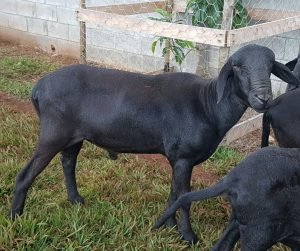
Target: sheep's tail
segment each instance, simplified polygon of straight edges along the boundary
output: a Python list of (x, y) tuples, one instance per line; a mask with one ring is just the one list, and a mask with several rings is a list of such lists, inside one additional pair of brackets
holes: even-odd
[(269, 144), (270, 127), (270, 120), (267, 114), (267, 112), (266, 111), (263, 115), (262, 126), (262, 132), (261, 145), (262, 149), (263, 147), (267, 147)]
[(166, 210), (163, 214), (157, 221), (154, 228), (158, 228), (162, 226), (168, 218), (172, 216), (176, 211), (177, 209), (189, 204), (194, 201), (197, 201), (206, 199), (216, 197), (224, 193), (227, 188), (227, 186), (224, 180), (224, 179), (219, 182), (213, 186), (197, 191), (189, 192), (182, 195), (168, 208)]
[(36, 111), (39, 117), (40, 115), (39, 105), (38, 98), (38, 91), (37, 84), (33, 87), (31, 95), (31, 100)]

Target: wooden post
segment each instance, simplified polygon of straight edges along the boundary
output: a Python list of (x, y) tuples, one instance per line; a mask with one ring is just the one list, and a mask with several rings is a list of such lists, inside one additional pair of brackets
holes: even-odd
[[(82, 64), (86, 64), (86, 23), (82, 21), (80, 21), (80, 63)], [(85, 9), (86, 9), (86, 5), (85, 0), (80, 0), (80, 8)]]
[(222, 20), (221, 29), (226, 30), (231, 30), (232, 26), (233, 15), (234, 5), (235, 0), (224, 0), (223, 11), (223, 16)]
[[(169, 72), (170, 70), (170, 50), (167, 50), (166, 54), (164, 56), (164, 72)], [(173, 4), (173, 0), (166, 0), (165, 6), (165, 10), (170, 14), (172, 14)], [(170, 40), (171, 38), (165, 40), (165, 46), (166, 48), (170, 48), (171, 45)]]
[[(234, 8), (235, 0), (224, 0), (223, 11), (223, 15), (221, 27), (222, 30), (231, 30), (232, 27), (233, 13)], [(221, 47), (219, 51), (219, 61), (218, 66), (219, 70), (221, 69), (227, 60), (229, 56), (230, 48), (226, 46), (227, 47)]]

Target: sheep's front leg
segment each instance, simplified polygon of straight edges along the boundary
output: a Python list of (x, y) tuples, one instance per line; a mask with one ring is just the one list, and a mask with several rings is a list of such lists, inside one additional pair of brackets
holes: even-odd
[[(177, 197), (175, 189), (176, 185), (174, 181), (174, 169), (172, 169), (172, 179), (170, 192), (168, 200), (168, 207), (170, 207), (177, 199)], [(173, 214), (165, 223), (164, 225), (171, 228), (176, 226), (177, 224), (176, 218), (176, 214)]]
[[(181, 159), (175, 162), (173, 166), (172, 185), (172, 189), (171, 193), (176, 194), (176, 199), (181, 195), (187, 192), (190, 192), (191, 188), (191, 179), (192, 171), (193, 167), (189, 160)], [(191, 228), (190, 217), (190, 203), (180, 209), (180, 217), (178, 223), (178, 229), (184, 240), (185, 240), (191, 243), (195, 243), (199, 240)]]

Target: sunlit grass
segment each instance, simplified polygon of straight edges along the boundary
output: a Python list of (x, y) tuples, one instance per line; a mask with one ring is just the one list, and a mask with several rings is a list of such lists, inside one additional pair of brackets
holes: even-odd
[(245, 157), (244, 154), (242, 154), (227, 146), (220, 146), (216, 151), (207, 161), (203, 163), (203, 165), (204, 169), (211, 172), (216, 174), (221, 177), (225, 175), (234, 167)]
[(35, 58), (26, 56), (20, 56), (16, 57), (0, 57), (0, 75), (2, 78), (14, 80), (18, 79), (24, 81), (34, 80), (51, 71), (57, 70), (57, 66)]
[(0, 57), (0, 90), (12, 95), (25, 99), (29, 99), (33, 85), (40, 77), (58, 68), (55, 64), (45, 63), (44, 61), (29, 57), (20, 56), (18, 57)]

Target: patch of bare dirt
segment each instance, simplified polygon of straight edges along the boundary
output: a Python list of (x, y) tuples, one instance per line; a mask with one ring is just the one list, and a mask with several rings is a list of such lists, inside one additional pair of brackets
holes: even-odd
[(234, 141), (229, 144), (232, 148), (241, 153), (249, 154), (250, 153), (260, 148), (261, 140), (261, 136), (262, 132), (261, 129), (258, 129)]
[(77, 59), (70, 57), (63, 56), (55, 54), (50, 54), (44, 51), (37, 47), (31, 47), (22, 45), (15, 43), (0, 40), (0, 55), (3, 56), (7, 56), (14, 57), (23, 56), (36, 57), (36, 58), (44, 60), (49, 63), (54, 63), (60, 65), (65, 65), (76, 64), (78, 63), (78, 59)]
[(17, 98), (13, 96), (11, 96), (4, 92), (0, 91), (0, 105), (8, 106), (11, 110), (17, 113), (24, 113), (33, 114), (34, 112), (34, 108), (31, 102), (22, 100)]
[[(220, 179), (218, 176), (203, 169), (201, 165), (199, 165), (194, 167), (192, 177), (192, 181), (196, 183), (200, 183), (206, 185), (206, 186), (210, 185), (214, 183)], [(137, 155), (147, 161), (147, 163), (159, 166), (167, 169), (170, 174), (171, 174), (172, 170), (171, 171), (170, 165), (166, 157), (162, 155), (158, 154), (139, 154)]]
[[(258, 129), (230, 143), (229, 146), (239, 152), (247, 155), (251, 153), (260, 148), (261, 148), (261, 142), (262, 130)], [(278, 146), (278, 144), (275, 138), (272, 128), (271, 129), (269, 139), (269, 145)]]

